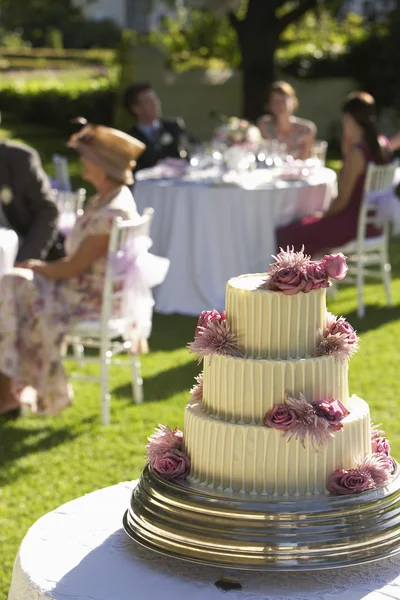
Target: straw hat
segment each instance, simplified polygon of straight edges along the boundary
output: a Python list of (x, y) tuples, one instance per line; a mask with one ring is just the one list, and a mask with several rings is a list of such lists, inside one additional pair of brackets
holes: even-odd
[(67, 145), (77, 150), (77, 152), (101, 168), (107, 176), (119, 182), (129, 185), (133, 183), (132, 169), (136, 164), (136, 159), (142, 154), (146, 147), (142, 142), (131, 136), (116, 129), (104, 126), (90, 124), (84, 118), (80, 117), (74, 121), (83, 125), (82, 129), (71, 136)]

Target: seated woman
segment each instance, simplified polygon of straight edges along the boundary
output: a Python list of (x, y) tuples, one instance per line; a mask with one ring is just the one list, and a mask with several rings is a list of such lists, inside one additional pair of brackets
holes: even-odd
[(39, 260), (27, 260), (0, 280), (0, 415), (17, 417), (21, 403), (26, 401), (29, 392), (30, 399), (37, 397), (37, 401), (33, 403), (33, 412), (54, 414), (72, 402), (61, 360), (61, 346), (64, 336), (72, 325), (80, 321), (99, 318), (101, 310), (101, 301), (110, 231), (115, 217), (126, 219), (134, 218), (137, 213), (135, 202), (127, 185), (133, 183), (132, 168), (146, 146), (133, 137), (111, 128), (87, 124), (82, 130), (71, 137), (69, 144), (78, 151), (83, 167), (83, 178), (95, 186), (97, 194), (87, 206), (66, 242), (67, 257), (55, 262), (46, 262)]
[(310, 121), (296, 117), (293, 114), (299, 104), (294, 88), (288, 82), (278, 81), (272, 84), (266, 108), (272, 114), (260, 117), (257, 123), (263, 138), (268, 140), (275, 139), (287, 146), (287, 153), (297, 159), (305, 160), (310, 157), (311, 149), (315, 140), (317, 129), (314, 123)]
[[(307, 254), (314, 256), (327, 250), (341, 246), (355, 239), (357, 234), (358, 217), (363, 194), (364, 184), (368, 163), (385, 164), (390, 161), (391, 155), (387, 139), (378, 135), (375, 123), (375, 102), (372, 96), (364, 92), (354, 92), (345, 99), (342, 111), (343, 134), (342, 147), (344, 154), (343, 166), (339, 181), (339, 192), (337, 197), (324, 215), (309, 217), (302, 220), (277, 229), (276, 234), (278, 247), (286, 248), (293, 245), (296, 250), (300, 250), (303, 244)], [(368, 236), (378, 235), (379, 231), (370, 225), (367, 232)]]

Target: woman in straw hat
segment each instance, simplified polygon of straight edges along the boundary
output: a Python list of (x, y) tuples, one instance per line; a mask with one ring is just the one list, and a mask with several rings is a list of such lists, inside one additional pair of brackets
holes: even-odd
[(15, 269), (0, 281), (0, 414), (4, 418), (18, 416), (21, 404), (29, 399), (33, 412), (55, 414), (71, 402), (70, 392), (61, 361), (61, 345), (64, 336), (73, 323), (99, 317), (110, 230), (116, 217), (127, 219), (134, 218), (138, 211), (128, 186), (133, 183), (132, 170), (138, 157), (145, 149), (145, 145), (131, 136), (107, 127), (86, 124), (81, 130), (70, 138), (69, 145), (78, 151), (83, 167), (83, 178), (94, 185), (97, 194), (87, 206), (83, 215), (77, 219), (76, 225), (66, 243), (67, 257), (52, 263), (35, 260), (24, 261), (21, 268)]

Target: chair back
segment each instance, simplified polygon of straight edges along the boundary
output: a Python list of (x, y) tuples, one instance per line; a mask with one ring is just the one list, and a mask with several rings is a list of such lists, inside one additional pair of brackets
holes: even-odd
[(59, 211), (58, 224), (58, 229), (64, 236), (68, 236), (71, 232), (75, 224), (77, 216), (83, 215), (83, 209), (86, 198), (86, 190), (82, 188), (75, 192), (53, 189), (52, 194)]
[(396, 169), (399, 167), (397, 161), (386, 165), (377, 165), (373, 163), (368, 164), (359, 216), (358, 222), (357, 241), (360, 247), (367, 236), (367, 231), (368, 225), (373, 225), (378, 228), (383, 229), (382, 236), (387, 238), (389, 233), (389, 222), (382, 223), (378, 222), (376, 212), (371, 204), (370, 199), (371, 193), (383, 191), (393, 186)]
[[(118, 265), (118, 256), (120, 256), (123, 262), (124, 257), (132, 246), (132, 242), (135, 238), (144, 237), (149, 237), (150, 227), (154, 212), (153, 208), (146, 208), (139, 219), (129, 220), (124, 220), (120, 218), (115, 219), (111, 230), (103, 292), (102, 312), (101, 316), (102, 326), (102, 335), (106, 335), (108, 323), (112, 316), (113, 307), (115, 303), (121, 303), (123, 298), (123, 291), (126, 274)], [(127, 259), (129, 268), (129, 261), (131, 259), (128, 255)]]
[(62, 191), (71, 191), (71, 184), (69, 174), (68, 163), (68, 159), (64, 156), (57, 154), (52, 155), (52, 160), (55, 171), (55, 179), (53, 182), (54, 187)]

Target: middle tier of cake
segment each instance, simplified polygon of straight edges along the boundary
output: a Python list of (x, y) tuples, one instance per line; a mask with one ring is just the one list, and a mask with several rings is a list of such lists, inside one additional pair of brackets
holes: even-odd
[(260, 495), (286, 496), (327, 494), (326, 484), (329, 478), (336, 469), (353, 469), (371, 452), (370, 412), (367, 403), (353, 395), (349, 400), (348, 405), (351, 412), (343, 421), (343, 428), (335, 433), (316, 453), (306, 438), (304, 448), (298, 439), (286, 439), (282, 431), (259, 425), (234, 424), (225, 422), (207, 414), (202, 410), (202, 404), (195, 401), (188, 402), (185, 412), (185, 448), (191, 460), (191, 465), (189, 478), (194, 483), (213, 489)]
[(203, 391), (203, 404), (205, 412), (231, 422), (240, 423), (259, 424), (263, 422), (265, 413), (275, 405), (284, 402), (285, 394), (298, 397), (301, 392), (309, 402), (327, 400), (333, 398), (341, 400), (347, 407), (349, 397), (348, 382), (348, 363), (338, 361), (332, 356), (325, 356), (301, 359), (277, 360), (247, 359), (215, 354), (204, 359)]

